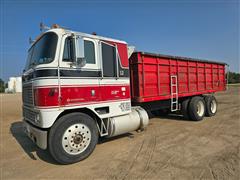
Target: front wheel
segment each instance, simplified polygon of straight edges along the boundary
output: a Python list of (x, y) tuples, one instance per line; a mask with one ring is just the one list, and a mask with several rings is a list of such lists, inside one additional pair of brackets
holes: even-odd
[(77, 162), (82, 160), (88, 157), (93, 151), (98, 141), (98, 132), (96, 124), (94, 120), (89, 116), (83, 113), (72, 113), (64, 116), (59, 119), (53, 126), (50, 131), (49, 136), (49, 150), (54, 159), (61, 164), (69, 164)]

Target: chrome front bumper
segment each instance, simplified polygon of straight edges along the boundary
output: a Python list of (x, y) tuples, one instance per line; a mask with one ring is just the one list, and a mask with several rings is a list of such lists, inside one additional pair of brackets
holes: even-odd
[(47, 149), (47, 131), (44, 131), (34, 127), (30, 124), (25, 121), (24, 122), (24, 130), (27, 135), (33, 142), (37, 144), (37, 146), (41, 148), (42, 149)]

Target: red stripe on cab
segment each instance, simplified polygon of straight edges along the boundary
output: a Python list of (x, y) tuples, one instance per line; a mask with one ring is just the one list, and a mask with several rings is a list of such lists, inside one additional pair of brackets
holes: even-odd
[(58, 100), (59, 94), (58, 87), (48, 87), (44, 88), (43, 86), (40, 88), (35, 87), (34, 92), (35, 105), (38, 106), (65, 106), (73, 104), (85, 103), (92, 102), (101, 101), (118, 100), (130, 98), (130, 89), (129, 85), (115, 85), (113, 86), (109, 85), (105, 85), (103, 86), (94, 86), (76, 87), (72, 86), (68, 87), (61, 87), (61, 96), (60, 101)]

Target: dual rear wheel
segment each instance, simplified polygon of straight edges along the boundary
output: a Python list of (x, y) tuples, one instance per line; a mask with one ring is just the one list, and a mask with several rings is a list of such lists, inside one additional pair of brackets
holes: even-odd
[(198, 96), (196, 96), (189, 99), (187, 99), (182, 102), (182, 113), (185, 119), (191, 119), (189, 120), (199, 121), (203, 119), (204, 117), (205, 116), (210, 117), (215, 115), (217, 111), (217, 102), (215, 97), (213, 96), (206, 96), (202, 97)]
[(204, 98), (206, 105), (206, 116), (210, 117), (215, 115), (217, 112), (217, 101), (215, 97), (213, 96), (205, 96)]

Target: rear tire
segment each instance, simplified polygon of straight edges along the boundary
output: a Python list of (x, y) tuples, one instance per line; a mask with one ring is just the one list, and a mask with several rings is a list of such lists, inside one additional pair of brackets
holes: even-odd
[(205, 96), (204, 98), (206, 106), (206, 116), (209, 117), (214, 116), (217, 112), (217, 106), (218, 104), (216, 98), (213, 96)]
[(190, 99), (186, 99), (182, 102), (181, 107), (181, 114), (183, 115), (184, 119), (189, 120), (189, 103)]
[(203, 98), (198, 96), (193, 97), (190, 101), (189, 106), (189, 115), (190, 119), (195, 121), (199, 121), (203, 119), (205, 114), (205, 102)]
[(89, 116), (83, 113), (72, 113), (63, 116), (54, 124), (50, 130), (48, 142), (49, 147), (49, 151), (52, 156), (58, 163), (63, 164), (69, 164), (77, 162), (82, 160), (88, 157), (93, 151), (98, 141), (98, 132), (96, 124), (94, 120)]

